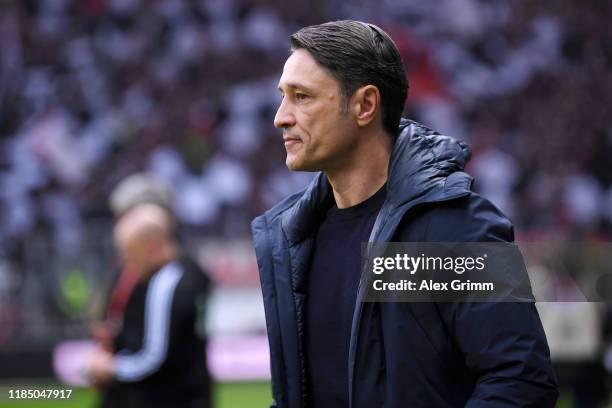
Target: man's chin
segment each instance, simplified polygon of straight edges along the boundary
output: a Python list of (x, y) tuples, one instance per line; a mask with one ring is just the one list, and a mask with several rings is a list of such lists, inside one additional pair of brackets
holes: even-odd
[(313, 172), (318, 170), (316, 167), (295, 157), (292, 157), (288, 155), (286, 161), (286, 165), (289, 170), (294, 171)]
[(287, 160), (286, 163), (287, 168), (292, 171), (302, 171), (302, 167), (297, 163), (293, 161)]

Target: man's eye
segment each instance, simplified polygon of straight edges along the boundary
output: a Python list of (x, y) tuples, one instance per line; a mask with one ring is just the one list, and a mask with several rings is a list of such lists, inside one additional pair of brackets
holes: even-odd
[(295, 99), (299, 101), (307, 99), (308, 96), (306, 94), (297, 92), (299, 93), (295, 93)]

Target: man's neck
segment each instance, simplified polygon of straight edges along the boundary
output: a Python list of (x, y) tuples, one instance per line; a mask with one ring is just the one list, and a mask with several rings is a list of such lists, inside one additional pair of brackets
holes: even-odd
[(372, 196), (386, 183), (388, 176), (388, 167), (392, 146), (389, 136), (385, 134), (378, 134), (366, 139), (368, 143), (362, 144), (346, 162), (343, 166), (331, 171), (325, 171), (333, 190), (334, 198), (338, 208), (348, 208), (363, 202)]

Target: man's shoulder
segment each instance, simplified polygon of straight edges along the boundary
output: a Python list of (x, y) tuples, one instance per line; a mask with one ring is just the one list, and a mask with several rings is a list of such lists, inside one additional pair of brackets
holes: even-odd
[(253, 220), (252, 225), (254, 228), (263, 225), (271, 225), (274, 221), (279, 219), (280, 215), (286, 211), (294, 205), (304, 194), (307, 188), (305, 188), (287, 197), (278, 203), (270, 209), (266, 211), (262, 214), (258, 216)]
[(182, 271), (180, 286), (187, 288), (191, 291), (199, 293), (206, 293), (210, 290), (211, 283), (208, 271), (203, 268), (198, 261), (189, 254), (183, 253), (181, 257), (176, 261), (178, 266)]
[(402, 222), (398, 233), (400, 241), (458, 242), (499, 241), (510, 242), (514, 240), (513, 224), (507, 216), (489, 200), (473, 191), (466, 195), (452, 200), (430, 204), (419, 208)]

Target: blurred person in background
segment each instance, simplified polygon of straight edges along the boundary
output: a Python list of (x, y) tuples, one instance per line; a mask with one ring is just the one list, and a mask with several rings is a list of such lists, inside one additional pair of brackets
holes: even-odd
[[(142, 204), (155, 204), (165, 211), (167, 216), (176, 228), (175, 219), (172, 212), (172, 191), (164, 184), (153, 178), (149, 173), (135, 173), (120, 181), (110, 194), (109, 204), (116, 221), (131, 209)], [(104, 319), (93, 323), (91, 329), (92, 336), (100, 346), (108, 350), (112, 350), (113, 339), (121, 327), (125, 307), (132, 291), (139, 279), (138, 274), (130, 264), (124, 264), (117, 275), (107, 304)]]
[[(492, 203), (471, 190), (473, 178), (462, 171), (471, 154), (466, 144), (435, 132), (418, 123), (401, 118), (408, 87), (403, 63), (393, 40), (379, 26), (347, 19), (303, 28), (291, 36), (291, 50), (278, 85), (282, 98), (273, 124), (283, 132), (287, 168), (294, 171), (320, 171), (310, 185), (254, 220), (252, 226), (262, 285), (271, 354), (273, 406), (330, 408), (335, 407), (432, 407), (521, 406), (554, 407), (558, 393), (547, 341), (534, 303), (504, 298), (504, 302), (364, 302), (366, 285), (360, 285), (362, 242), (513, 242), (513, 225)], [(520, 270), (512, 270), (508, 281), (521, 282)]]
[(114, 233), (115, 244), (122, 260), (140, 277), (127, 302), (120, 331), (114, 338), (112, 353), (101, 347), (91, 355), (88, 367), (90, 377), (96, 385), (105, 386), (102, 407), (210, 407), (210, 382), (206, 364), (206, 346), (202, 324), (202, 306), (208, 290), (208, 279), (194, 263), (184, 258), (174, 234), (173, 222), (164, 209), (154, 204), (140, 204), (128, 210), (118, 221)]

